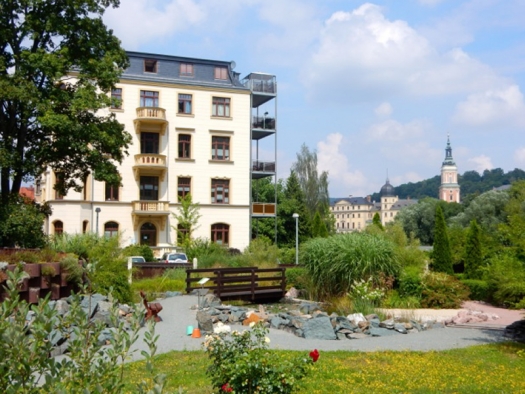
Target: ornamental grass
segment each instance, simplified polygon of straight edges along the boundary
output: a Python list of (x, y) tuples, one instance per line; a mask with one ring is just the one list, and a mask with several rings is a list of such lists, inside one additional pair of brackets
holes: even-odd
[(395, 244), (381, 236), (355, 232), (346, 234), (340, 234), (327, 238), (316, 238), (305, 243), (301, 250), (301, 259), (313, 282), (319, 294), (315, 295), (317, 299), (323, 299), (349, 292), (354, 281), (365, 280), (369, 278), (379, 279), (379, 275), (392, 276), (397, 276), (401, 268), (395, 253)]

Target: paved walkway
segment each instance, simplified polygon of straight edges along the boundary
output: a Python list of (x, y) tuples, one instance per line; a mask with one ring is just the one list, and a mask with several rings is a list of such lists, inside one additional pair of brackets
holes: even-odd
[[(374, 337), (351, 340), (309, 340), (298, 337), (282, 330), (270, 329), (269, 337), (271, 341), (270, 347), (276, 349), (299, 350), (311, 350), (315, 348), (324, 351), (334, 351), (338, 350), (353, 351), (405, 350), (418, 351), (446, 350), (496, 342), (504, 340), (501, 331), (492, 330), (488, 328), (447, 328), (434, 329), (417, 333), (384, 337)], [(158, 301), (163, 305), (163, 309), (159, 314), (164, 320), (156, 325), (156, 334), (160, 335), (157, 344), (159, 354), (175, 350), (200, 350), (204, 338), (197, 339), (186, 335), (187, 326), (197, 326), (196, 311), (190, 307), (198, 304), (198, 296), (184, 295), (165, 299)], [(141, 336), (134, 346), (134, 349), (143, 350), (147, 349), (143, 341), (143, 330)], [(134, 359), (141, 359), (140, 352), (134, 352)], [(232, 325), (232, 329), (242, 330), (242, 325)]]

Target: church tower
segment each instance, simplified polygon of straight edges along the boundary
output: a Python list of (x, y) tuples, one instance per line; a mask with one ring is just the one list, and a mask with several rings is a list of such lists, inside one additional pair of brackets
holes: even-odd
[(452, 157), (452, 150), (449, 135), (447, 139), (446, 154), (445, 159), (442, 165), (441, 170), (441, 184), (439, 190), (439, 199), (444, 201), (451, 202), (460, 202), (460, 187), (458, 183), (458, 174), (457, 167)]

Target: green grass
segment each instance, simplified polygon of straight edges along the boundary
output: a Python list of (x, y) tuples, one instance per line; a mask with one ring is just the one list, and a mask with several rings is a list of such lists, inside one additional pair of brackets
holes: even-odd
[[(525, 370), (525, 344), (501, 343), (437, 352), (396, 352), (392, 351), (368, 353), (340, 351), (334, 352), (321, 352), (321, 357), (305, 380), (304, 385), (299, 392), (310, 393), (328, 393), (359, 392), (382, 393), (489, 393), (525, 393), (525, 380), (522, 375)], [(205, 371), (210, 364), (204, 351), (176, 351), (155, 357), (155, 367), (157, 371), (167, 375), (167, 392), (177, 392), (180, 386), (189, 394), (200, 394), (213, 393)], [(127, 392), (134, 392), (135, 384), (147, 378), (144, 362), (137, 362), (126, 365), (125, 379), (128, 383)], [(285, 358), (302, 353), (306, 356), (307, 352), (280, 351)]]

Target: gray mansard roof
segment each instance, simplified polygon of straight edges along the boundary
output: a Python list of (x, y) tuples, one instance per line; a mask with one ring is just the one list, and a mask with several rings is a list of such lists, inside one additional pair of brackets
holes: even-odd
[[(239, 73), (232, 71), (232, 62), (228, 61), (211, 60), (194, 58), (126, 51), (131, 65), (123, 72), (121, 79), (125, 79), (161, 83), (179, 83), (190, 85), (213, 87), (221, 87), (231, 89), (250, 90), (243, 86), (239, 78)], [(228, 71), (228, 79), (215, 79), (215, 67), (226, 67)], [(185, 76), (180, 74), (180, 65), (183, 63), (193, 65), (193, 76)], [(157, 66), (156, 72), (146, 72), (144, 69), (144, 60), (157, 60)]]
[(330, 201), (330, 205), (333, 206), (342, 201), (344, 201), (352, 205), (372, 205), (372, 202), (369, 202), (366, 198), (362, 197), (346, 197), (344, 198), (331, 198)]

